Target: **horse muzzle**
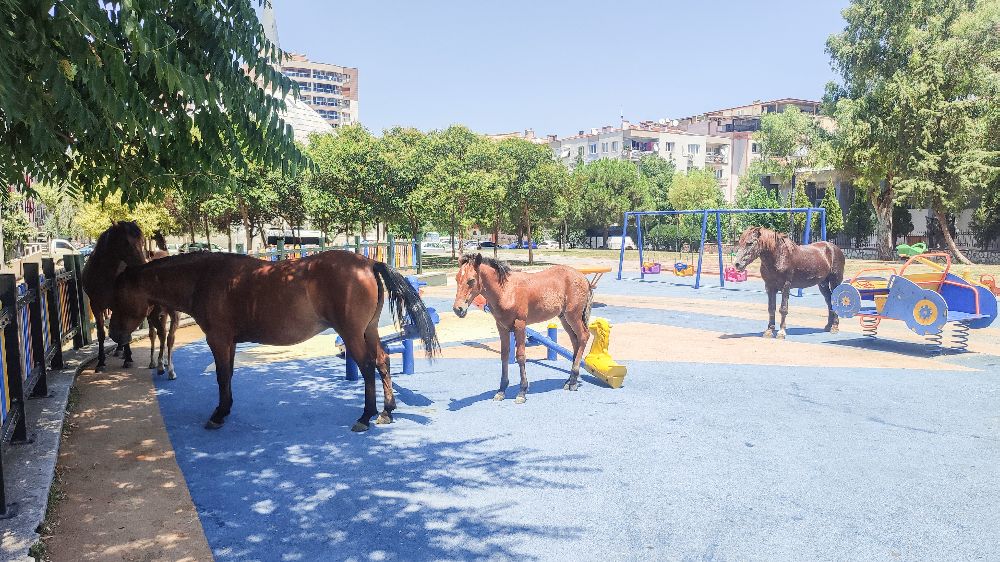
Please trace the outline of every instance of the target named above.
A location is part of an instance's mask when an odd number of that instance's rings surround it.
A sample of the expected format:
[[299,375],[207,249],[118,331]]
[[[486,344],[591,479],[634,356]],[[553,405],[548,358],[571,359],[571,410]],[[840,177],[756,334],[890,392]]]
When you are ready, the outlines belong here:
[[468,306],[455,306],[452,311],[460,318],[464,318],[467,314],[468,310]]

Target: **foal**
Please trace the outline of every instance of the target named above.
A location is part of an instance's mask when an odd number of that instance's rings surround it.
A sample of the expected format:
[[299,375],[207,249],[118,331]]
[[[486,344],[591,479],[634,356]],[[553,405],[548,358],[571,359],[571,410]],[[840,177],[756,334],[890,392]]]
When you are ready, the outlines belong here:
[[508,368],[510,349],[510,332],[514,332],[516,343],[516,357],[520,370],[520,388],[515,403],[525,403],[528,386],[525,364],[526,325],[548,320],[558,316],[573,345],[573,358],[571,375],[564,385],[565,390],[577,391],[580,366],[590,334],[587,327],[592,303],[592,287],[583,275],[574,269],[557,265],[537,273],[512,272],[507,264],[478,254],[463,256],[459,262],[460,268],[456,277],[457,289],[453,310],[461,318],[465,317],[472,302],[478,295],[483,294],[494,317],[500,337],[502,368],[500,387],[494,398],[498,401],[503,400],[509,383]]
[[761,259],[760,274],[764,281],[769,301],[769,324],[762,337],[774,337],[777,292],[782,292],[780,328],[777,333],[778,340],[786,337],[786,319],[790,289],[818,286],[826,301],[828,308],[828,322],[824,330],[833,333],[839,332],[839,318],[833,310],[831,302],[831,293],[843,280],[845,260],[842,250],[836,245],[826,241],[815,242],[806,246],[799,246],[785,235],[763,227],[751,227],[742,233],[738,243],[735,267],[742,272],[757,258]]
[[[172,354],[175,341],[175,336],[179,323],[179,312],[155,304],[147,317],[147,323],[149,328],[150,356],[149,369],[156,369],[157,373],[162,375],[166,372],[168,380],[176,380],[176,375],[172,361]],[[157,249],[149,252],[149,261],[165,258],[169,256],[164,235],[157,230],[151,238]],[[154,363],[155,345],[156,339],[159,340],[160,348],[159,355]],[[165,348],[167,360],[164,365],[164,352]],[[167,322],[168,318],[170,322],[168,329]]]

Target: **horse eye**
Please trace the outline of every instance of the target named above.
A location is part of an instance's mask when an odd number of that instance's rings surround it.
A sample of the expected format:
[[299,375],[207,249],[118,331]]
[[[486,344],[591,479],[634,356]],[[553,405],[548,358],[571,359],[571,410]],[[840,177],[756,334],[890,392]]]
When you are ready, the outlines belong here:
[[467,285],[470,287],[474,286],[475,284],[475,279],[470,279],[467,281]]

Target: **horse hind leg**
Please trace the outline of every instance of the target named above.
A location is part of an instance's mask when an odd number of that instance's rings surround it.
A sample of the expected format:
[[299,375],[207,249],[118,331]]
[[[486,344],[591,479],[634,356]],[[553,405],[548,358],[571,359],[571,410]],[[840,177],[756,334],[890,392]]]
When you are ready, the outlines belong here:
[[179,321],[179,314],[175,311],[171,311],[168,315],[170,320],[170,327],[167,333],[166,343],[167,357],[165,368],[168,380],[173,380],[177,378],[172,360],[172,354],[175,342],[176,330],[177,332]]
[[588,330],[583,321],[583,313],[577,314],[567,313],[560,317],[563,327],[569,336],[573,347],[573,358],[571,370],[571,374],[564,385],[564,390],[575,391],[579,389],[579,379],[580,369],[587,343],[590,335]]
[[150,345],[149,363],[148,367],[151,371],[157,367],[154,361],[155,353],[155,346],[157,333],[157,329],[152,321],[148,321],[148,334]]
[[833,310],[832,305],[832,300],[831,296],[832,292],[832,283],[829,278],[819,284],[819,288],[825,299],[828,309],[828,322],[824,329],[826,331],[834,334],[839,332],[839,318]]
[[387,424],[392,423],[393,419],[392,413],[396,408],[388,355],[382,348],[378,331],[377,324],[373,323],[369,327],[365,334],[365,338],[369,353],[373,355],[375,367],[379,373],[383,387],[383,400],[384,406],[383,410],[376,419],[376,424]]
[[526,322],[522,320],[515,320],[514,325],[514,330],[516,346],[516,351],[515,355],[520,371],[520,389],[514,403],[521,404],[526,402],[526,396],[529,386],[528,380],[526,374]]
[[354,432],[363,432],[368,430],[370,426],[370,420],[378,413],[377,409],[375,385],[376,359],[375,354],[371,352],[363,330],[358,330],[346,330],[342,332],[345,348],[350,356],[355,359],[364,380],[364,409],[362,414],[350,429]]
[[789,304],[790,284],[786,283],[782,289],[782,302],[779,310],[781,317],[780,327],[777,333],[777,339],[786,339],[786,322]]

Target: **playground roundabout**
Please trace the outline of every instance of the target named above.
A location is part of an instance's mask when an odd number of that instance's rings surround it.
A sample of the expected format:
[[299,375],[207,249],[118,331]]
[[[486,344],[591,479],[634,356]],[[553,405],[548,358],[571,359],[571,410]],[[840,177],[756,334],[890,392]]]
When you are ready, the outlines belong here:
[[[222,429],[207,432],[203,426],[218,397],[212,356],[198,328],[182,328],[175,354],[176,381],[153,376],[145,369],[116,370],[121,360],[109,360],[109,372],[81,374],[79,409],[72,415],[73,431],[60,456],[63,499],[55,510],[55,532],[47,541],[51,559],[293,560],[642,559],[914,559],[945,552],[952,559],[989,558],[995,554],[1000,425],[995,403],[1000,393],[1000,329],[975,330],[965,353],[928,356],[924,342],[901,325],[883,325],[884,339],[867,339],[855,322],[843,322],[839,334],[826,333],[826,305],[815,287],[792,301],[787,340],[762,339],[768,307],[761,283],[751,280],[734,287],[693,289],[672,276],[600,282],[592,314],[611,323],[610,355],[629,369],[622,388],[614,389],[584,371],[579,392],[563,391],[570,362],[545,360],[546,348],[528,347],[528,401],[493,401],[500,370],[499,341],[492,316],[478,309],[460,319],[451,312],[456,287],[424,287],[424,301],[440,313],[441,358],[430,362],[417,353],[414,375],[400,375],[400,357],[391,356],[397,402],[394,423],[351,433],[364,390],[359,381],[348,381],[331,332],[290,348],[241,344],[236,351],[233,412]],[[383,311],[384,333],[395,331]],[[560,328],[560,344],[571,346]]]

